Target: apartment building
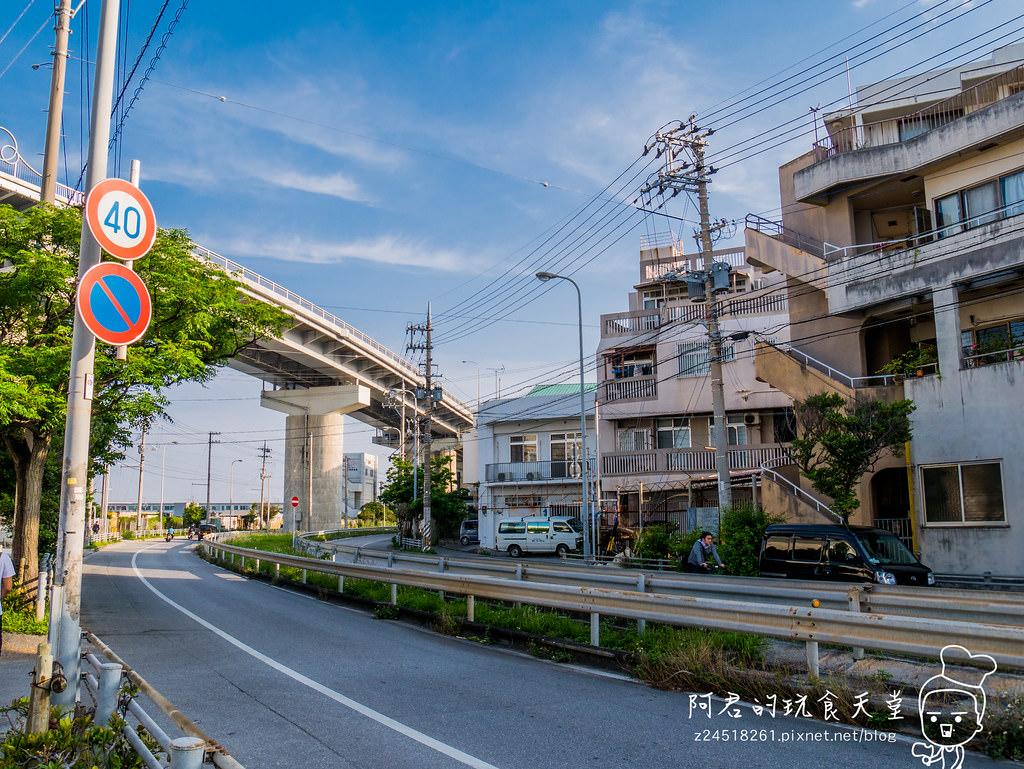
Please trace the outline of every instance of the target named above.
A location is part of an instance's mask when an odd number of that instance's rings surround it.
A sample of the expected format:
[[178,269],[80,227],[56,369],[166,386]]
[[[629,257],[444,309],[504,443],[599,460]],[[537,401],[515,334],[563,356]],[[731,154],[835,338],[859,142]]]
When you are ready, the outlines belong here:
[[1019,470],[1024,450],[1024,412],[1020,409],[1024,351],[1024,44],[998,49],[990,58],[965,66],[870,85],[857,90],[857,106],[824,116],[825,139],[779,169],[782,212],[781,223],[748,217],[745,248],[750,262],[785,276],[792,324],[789,344],[758,344],[756,375],[798,399],[815,392],[836,391],[851,399],[912,399],[914,436],[905,454],[886,458],[860,485],[861,506],[852,522],[882,524],[905,536],[937,572],[1021,574],[1024,541],[1024,475]]
[[761,464],[782,460],[786,444],[794,435],[790,397],[755,378],[752,351],[756,338],[788,341],[787,299],[781,275],[767,276],[746,261],[743,248],[716,250],[713,261],[729,265],[727,279],[722,276],[721,291],[704,298],[683,279],[689,271],[702,269],[702,256],[685,254],[678,239],[669,235],[643,239],[640,252],[640,279],[628,296],[628,311],[601,315],[601,338],[597,352],[600,477],[602,509],[619,512],[621,523],[631,526],[652,521],[676,521],[685,530],[705,523],[701,513],[713,509],[716,522],[718,498],[715,452],[710,442],[713,415],[706,317],[709,308],[703,298],[716,303],[723,340],[722,362],[730,472],[734,503],[751,498]]
[[[581,517],[584,464],[582,460],[580,422],[580,385],[538,385],[524,397],[499,399],[483,403],[478,409],[476,427],[463,435],[465,477],[475,489],[481,547],[494,548],[497,525],[501,521],[535,515]],[[588,464],[590,484],[594,477],[594,384],[585,387]]]

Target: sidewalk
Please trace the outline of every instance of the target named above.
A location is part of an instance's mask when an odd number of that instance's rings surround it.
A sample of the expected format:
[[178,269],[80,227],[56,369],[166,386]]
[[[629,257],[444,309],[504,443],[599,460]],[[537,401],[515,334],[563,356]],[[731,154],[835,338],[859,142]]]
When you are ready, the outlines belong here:
[[[36,649],[39,643],[45,641],[45,636],[35,636],[5,633],[3,651],[0,655],[0,706],[6,706],[16,699],[29,696]],[[4,730],[7,725],[5,721],[0,720],[0,731]]]

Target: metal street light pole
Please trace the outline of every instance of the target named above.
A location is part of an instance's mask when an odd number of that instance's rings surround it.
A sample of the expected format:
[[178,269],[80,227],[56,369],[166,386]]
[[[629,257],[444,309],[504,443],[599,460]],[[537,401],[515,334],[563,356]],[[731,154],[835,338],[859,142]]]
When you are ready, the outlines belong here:
[[[233,505],[233,468],[235,463],[238,463],[244,460],[240,458],[238,459],[232,460],[230,467],[229,474],[229,505]],[[233,507],[232,510],[233,513]]]
[[580,387],[580,427],[581,431],[582,483],[582,509],[584,528],[584,557],[588,560],[592,560],[593,552],[591,530],[591,518],[589,500],[587,452],[586,445],[586,420],[585,375],[582,313],[582,298],[581,291],[577,283],[569,277],[548,272],[537,272],[536,277],[541,281],[546,282],[554,278],[565,280],[572,284],[576,290],[578,301],[579,359]]
[[179,441],[173,441],[169,444],[164,444],[162,448],[161,482],[160,489],[160,508],[159,513],[160,529],[164,530],[164,483],[166,460],[166,449],[168,445],[177,445]]

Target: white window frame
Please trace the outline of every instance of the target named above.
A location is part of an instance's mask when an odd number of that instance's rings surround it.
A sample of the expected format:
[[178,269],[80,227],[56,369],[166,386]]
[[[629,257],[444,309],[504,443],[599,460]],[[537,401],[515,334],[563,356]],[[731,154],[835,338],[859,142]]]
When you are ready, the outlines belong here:
[[[510,457],[509,461],[513,463],[535,462],[538,461],[538,442],[536,434],[528,434],[524,435],[514,435],[509,438]],[[522,450],[522,457],[518,459],[514,458],[516,449]],[[532,448],[533,455],[530,459],[526,455],[530,448]]]

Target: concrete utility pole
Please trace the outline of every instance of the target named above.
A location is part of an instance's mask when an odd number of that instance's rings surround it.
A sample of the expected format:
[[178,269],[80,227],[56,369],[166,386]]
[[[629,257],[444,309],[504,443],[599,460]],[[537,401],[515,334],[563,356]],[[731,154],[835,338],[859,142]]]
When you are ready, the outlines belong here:
[[[722,346],[716,294],[728,290],[728,264],[714,262],[712,240],[713,234],[728,225],[724,220],[712,223],[709,216],[708,195],[709,176],[716,171],[705,166],[705,153],[707,141],[714,131],[698,129],[694,115],[671,130],[657,132],[652,144],[645,148],[645,155],[656,146],[665,157],[665,166],[656,179],[645,186],[643,194],[686,191],[697,194],[700,214],[700,229],[697,236],[702,258],[702,271],[690,270],[686,279],[691,287],[691,297],[695,286],[703,294],[705,303],[705,325],[707,329],[713,415],[712,442],[715,449],[719,507],[730,507],[732,503],[722,365]],[[668,280],[680,280],[677,270],[664,277]],[[689,155],[689,161],[679,162],[680,150]]]
[[264,508],[265,479],[268,477],[266,473],[266,466],[267,460],[272,451],[268,446],[265,440],[263,446],[259,451],[261,456],[261,463],[260,480],[261,480],[259,513],[261,523],[260,528],[263,528],[262,523],[264,514],[266,514],[266,527],[269,532],[270,526],[270,517]]
[[[64,692],[55,694],[53,704],[67,708],[73,707],[77,697],[80,666],[80,626],[82,555],[84,543],[85,507],[94,370],[95,338],[76,311],[74,321],[70,367],[60,503],[60,511],[49,637],[55,656],[70,684]],[[114,77],[119,9],[119,0],[103,0],[98,37],[86,188],[87,192],[106,178],[111,107]],[[83,217],[79,255],[79,282],[88,269],[100,262],[101,250]]]
[[[432,478],[431,455],[431,414],[436,404],[442,397],[441,387],[433,387],[432,333],[431,308],[428,302],[427,321],[425,326],[409,325],[407,329],[411,336],[416,333],[425,333],[425,342],[421,343],[410,342],[407,346],[407,350],[426,350],[425,385],[422,389],[417,387],[416,399],[418,404],[424,397],[427,401],[422,420],[422,438],[424,451],[423,466],[423,532],[422,547],[426,551],[436,539],[433,535],[431,516],[431,494]],[[415,498],[415,475],[414,477],[414,500]]]
[[214,440],[214,435],[220,435],[221,433],[212,431],[208,433],[208,471],[206,487],[206,508],[204,514],[204,519],[207,524],[210,520],[211,506],[211,486],[212,464],[212,445],[221,441]]
[[140,535],[142,531],[142,509],[143,477],[145,456],[146,442],[146,430],[144,426],[141,432],[140,444],[138,448],[140,460],[136,518],[136,534]]
[[68,42],[72,17],[71,0],[60,0],[60,5],[55,9],[56,21],[56,32],[45,143],[41,190],[41,200],[51,204],[55,202],[56,181],[59,156],[65,77],[68,54]]

